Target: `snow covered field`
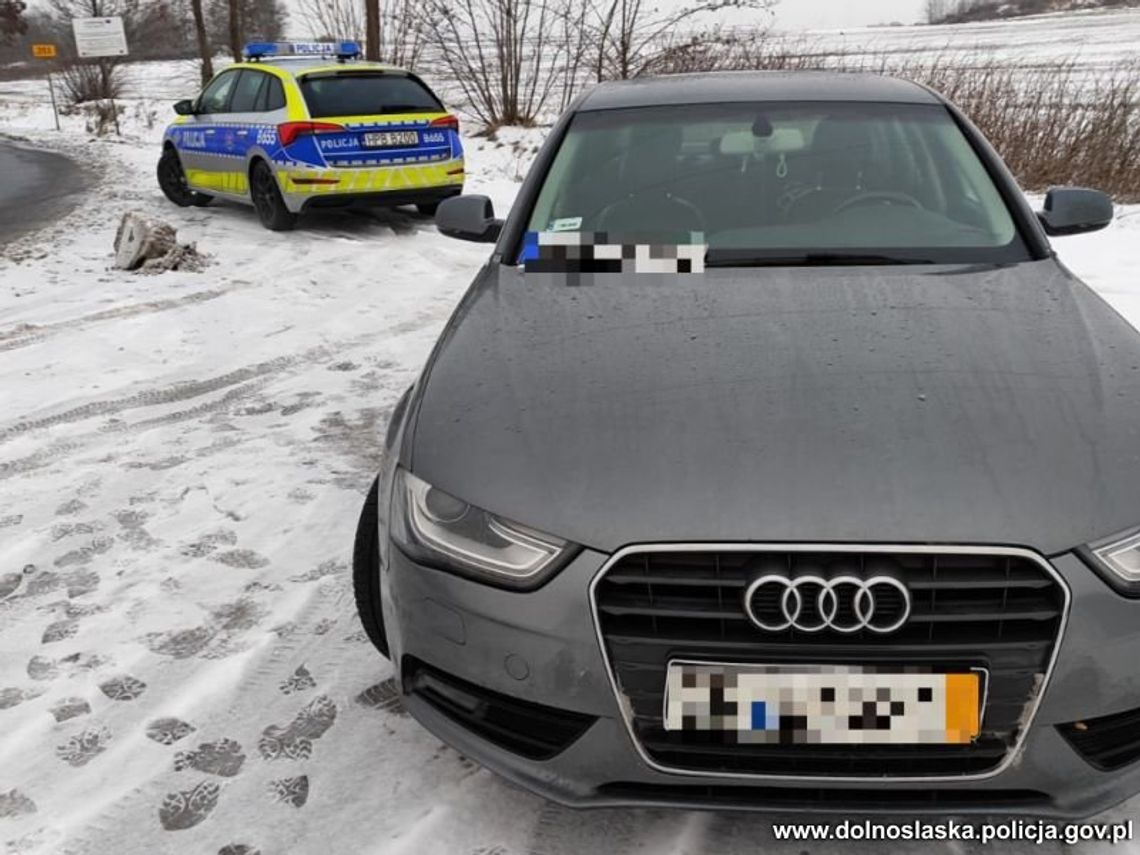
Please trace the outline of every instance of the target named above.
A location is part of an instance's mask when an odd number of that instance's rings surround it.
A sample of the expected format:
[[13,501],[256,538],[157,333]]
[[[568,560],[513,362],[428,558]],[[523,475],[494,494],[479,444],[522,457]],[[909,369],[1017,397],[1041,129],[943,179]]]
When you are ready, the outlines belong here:
[[[487,855],[526,853],[802,853],[805,845],[773,842],[767,817],[656,811],[572,812],[516,790],[440,744],[399,709],[389,667],[367,643],[354,613],[348,568],[355,517],[376,467],[380,434],[393,404],[412,379],[488,248],[441,238],[428,220],[404,212],[307,217],[295,234],[265,232],[250,209],[226,204],[179,210],[162,199],[152,174],[167,100],[194,90],[192,65],[164,64],[133,69],[146,100],[131,100],[123,140],[88,140],[80,117],[66,117],[62,135],[50,130],[50,112],[32,82],[0,83],[0,131],[72,154],[97,171],[95,187],[63,221],[0,249],[0,811],[0,853],[140,853],[383,853]],[[1119,310],[1140,327],[1140,206],[1123,210],[1107,232],[1056,242],[1065,260]],[[111,243],[118,218],[129,209],[160,217],[216,260],[203,272],[140,276],[110,269]],[[502,131],[499,142],[469,139],[469,192],[489,192],[504,212],[542,132]],[[1140,815],[1136,799],[1102,818],[1114,822]],[[1109,844],[1084,844],[1081,853],[1109,852]],[[1025,853],[1062,850],[1024,844]]]

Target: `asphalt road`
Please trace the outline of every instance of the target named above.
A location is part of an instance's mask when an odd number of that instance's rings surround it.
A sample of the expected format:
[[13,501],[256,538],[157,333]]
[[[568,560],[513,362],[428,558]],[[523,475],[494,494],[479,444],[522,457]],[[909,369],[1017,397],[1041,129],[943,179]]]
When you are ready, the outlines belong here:
[[0,245],[49,222],[67,211],[71,196],[85,185],[83,171],[75,162],[64,156],[52,152],[38,151],[0,140]]

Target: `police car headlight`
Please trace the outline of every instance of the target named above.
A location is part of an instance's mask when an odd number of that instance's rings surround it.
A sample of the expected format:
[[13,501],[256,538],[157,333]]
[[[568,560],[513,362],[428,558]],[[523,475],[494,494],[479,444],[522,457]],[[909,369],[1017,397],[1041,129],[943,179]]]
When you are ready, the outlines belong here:
[[480,509],[431,485],[401,468],[397,470],[393,498],[392,536],[397,545],[414,560],[438,568],[477,578],[482,581],[514,588],[534,588],[563,566],[578,549],[576,545]]
[[1140,596],[1140,529],[1134,528],[1126,532],[1089,545],[1085,551],[1093,566],[1097,568],[1111,585],[1121,592],[1131,596]]

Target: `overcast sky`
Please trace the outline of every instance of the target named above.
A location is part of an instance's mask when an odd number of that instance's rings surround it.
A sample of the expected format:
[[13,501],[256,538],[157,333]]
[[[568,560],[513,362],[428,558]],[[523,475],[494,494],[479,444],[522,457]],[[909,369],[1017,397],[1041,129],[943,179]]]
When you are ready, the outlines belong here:
[[891,22],[913,23],[921,20],[924,0],[781,0],[776,9],[776,24],[782,29],[800,29],[839,28]]

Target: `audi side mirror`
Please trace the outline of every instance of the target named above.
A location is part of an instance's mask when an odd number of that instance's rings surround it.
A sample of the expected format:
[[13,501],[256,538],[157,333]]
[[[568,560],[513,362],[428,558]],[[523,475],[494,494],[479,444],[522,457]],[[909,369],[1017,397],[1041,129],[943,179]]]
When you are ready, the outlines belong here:
[[1075,187],[1052,187],[1046,194],[1043,210],[1037,214],[1048,236],[1063,236],[1097,231],[1109,225],[1114,217],[1113,203],[1109,196],[1097,190]]
[[194,115],[196,112],[195,102],[190,99],[184,99],[176,102],[173,106],[174,111],[180,115]]
[[441,202],[436,211],[435,220],[438,231],[447,236],[468,241],[492,243],[497,240],[502,229],[503,221],[495,218],[493,204],[488,197],[481,195],[461,195],[451,197]]

